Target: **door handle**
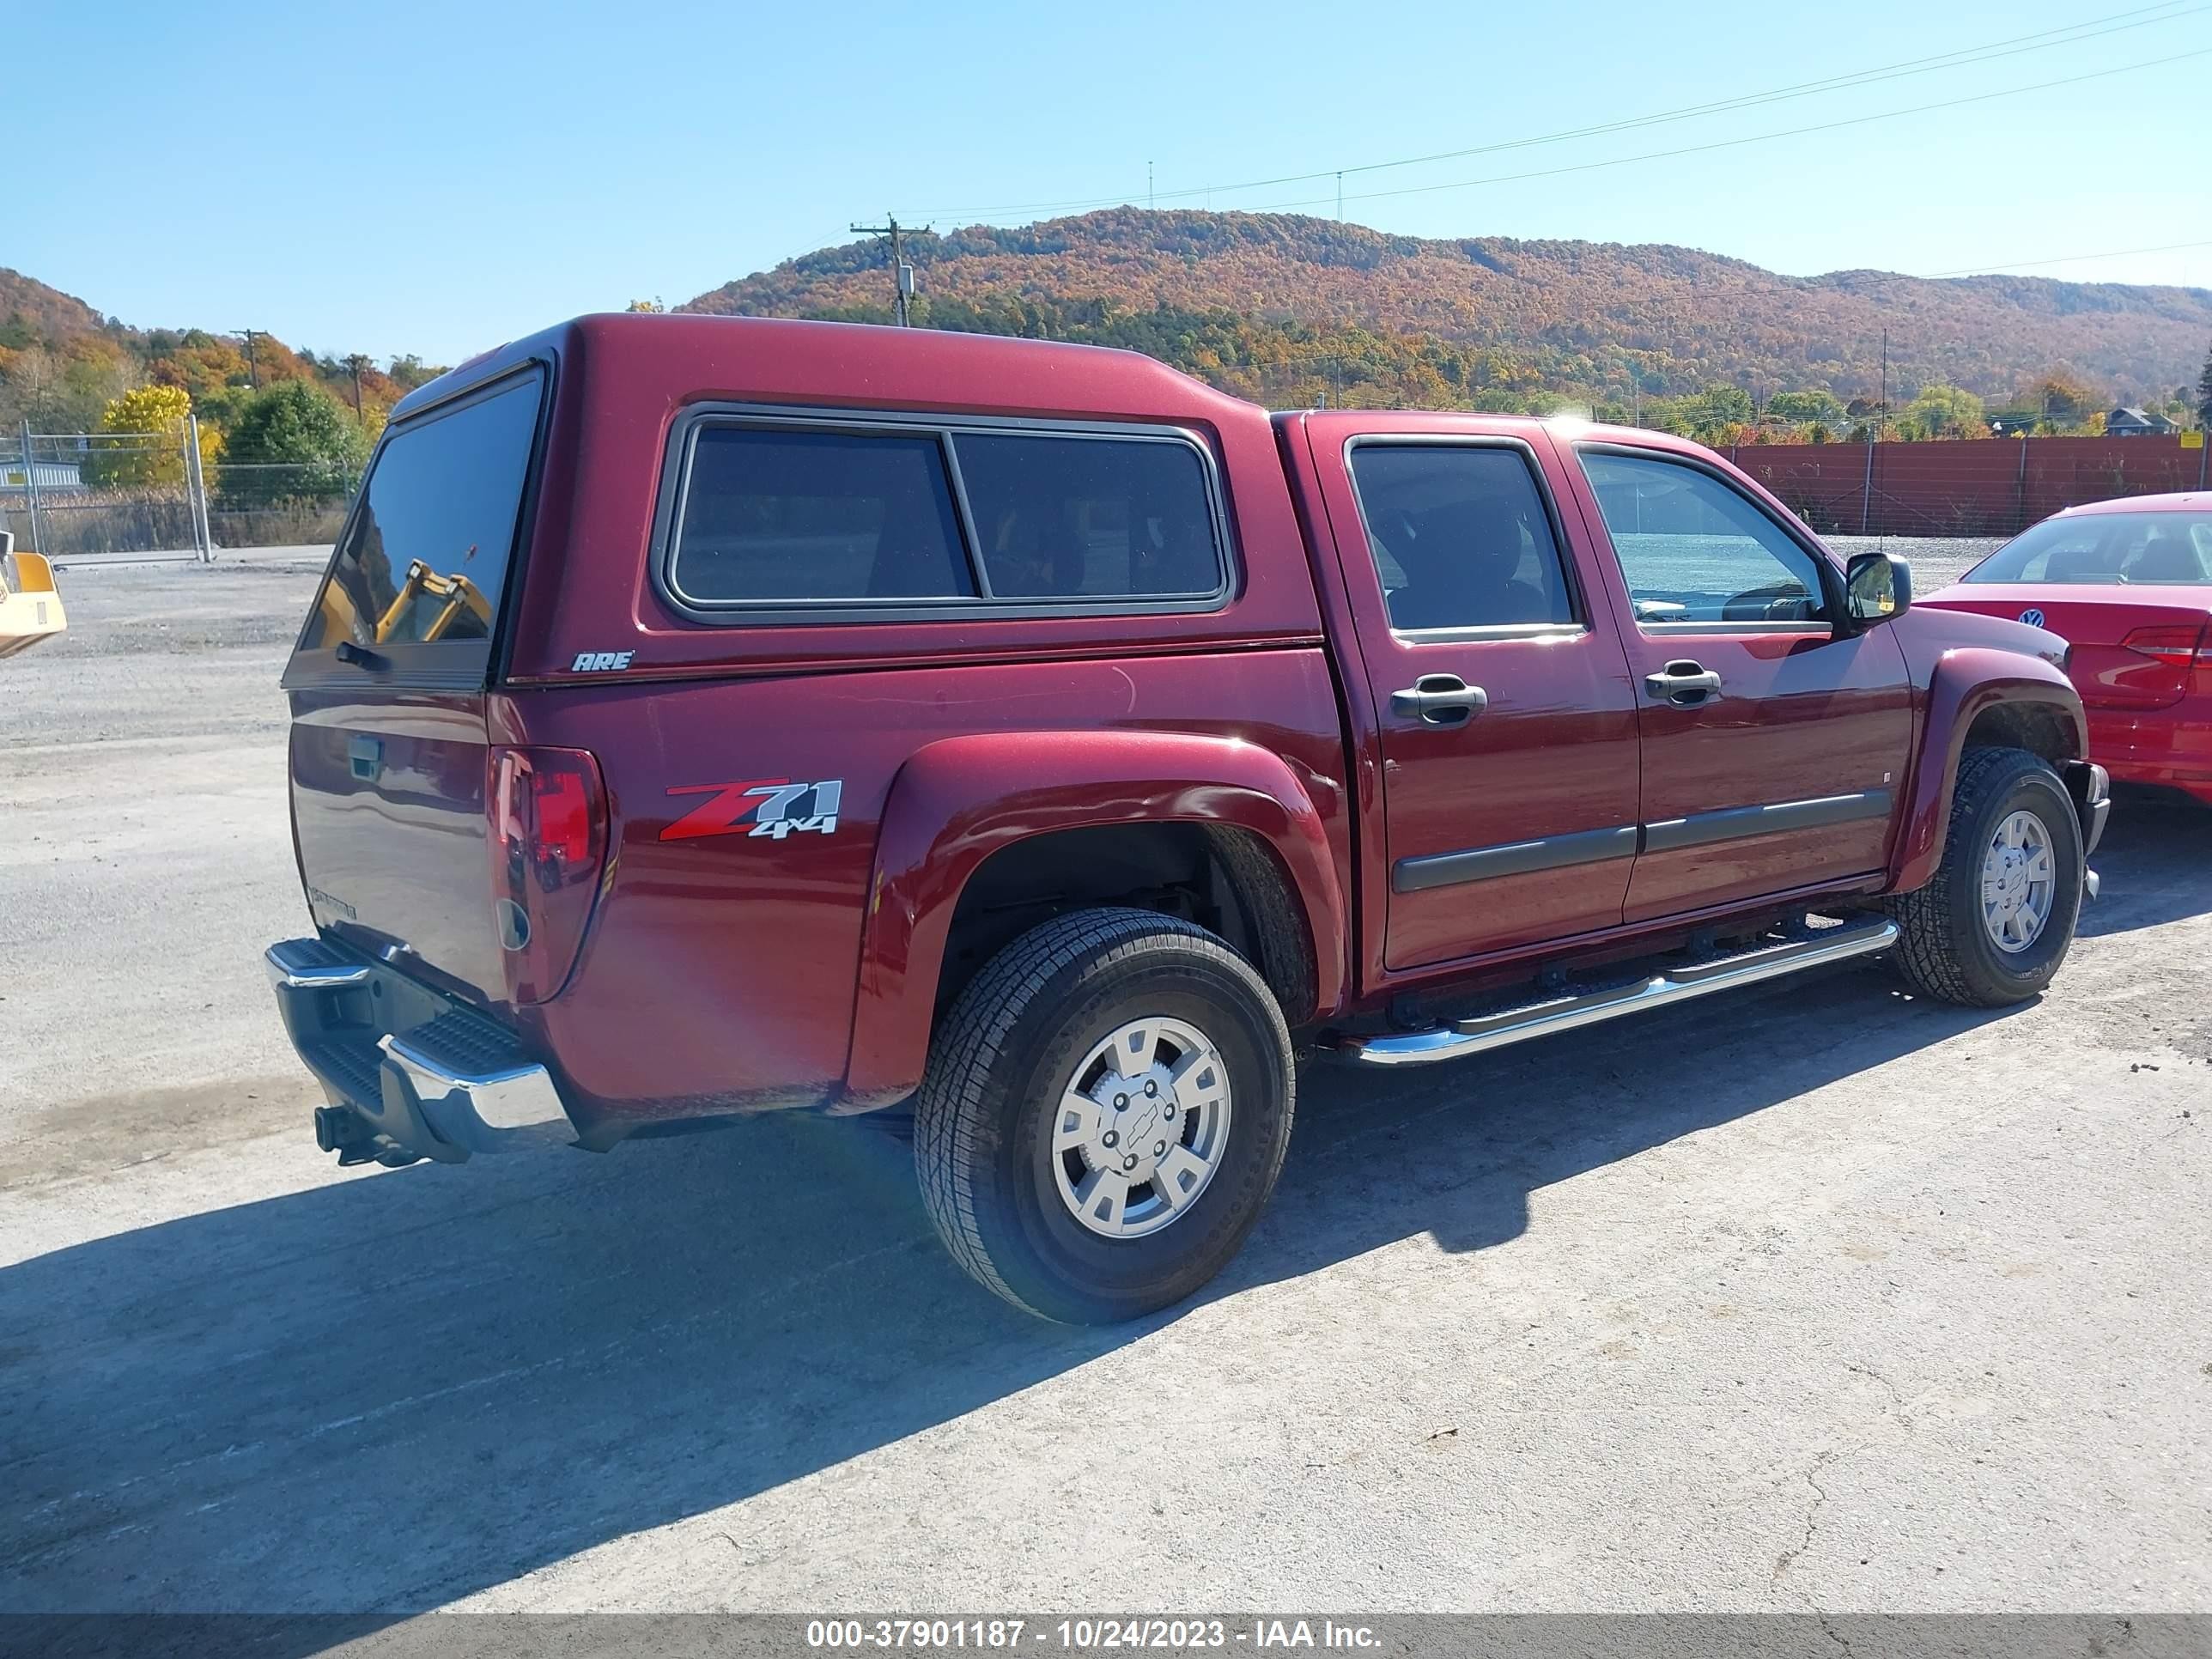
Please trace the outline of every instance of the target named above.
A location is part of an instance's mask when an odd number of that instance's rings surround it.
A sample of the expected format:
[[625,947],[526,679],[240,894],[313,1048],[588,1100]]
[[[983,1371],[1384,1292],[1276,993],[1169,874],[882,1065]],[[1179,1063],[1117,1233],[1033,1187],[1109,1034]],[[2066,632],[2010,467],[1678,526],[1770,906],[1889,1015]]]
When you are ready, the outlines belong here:
[[1668,662],[1661,670],[1646,675],[1644,682],[1649,696],[1684,708],[1697,707],[1718,699],[1722,694],[1722,676],[1693,660],[1681,659]]
[[1451,674],[1422,675],[1412,688],[1394,691],[1389,699],[1393,714],[1417,717],[1425,724],[1441,726],[1463,724],[1486,708],[1487,694],[1481,687],[1468,685],[1460,677]]

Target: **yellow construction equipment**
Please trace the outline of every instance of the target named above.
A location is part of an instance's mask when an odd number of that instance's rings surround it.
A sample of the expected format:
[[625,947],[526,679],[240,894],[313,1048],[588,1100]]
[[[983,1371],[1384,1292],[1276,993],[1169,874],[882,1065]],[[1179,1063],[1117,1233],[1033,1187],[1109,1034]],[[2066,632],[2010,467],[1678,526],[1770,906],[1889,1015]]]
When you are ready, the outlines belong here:
[[0,658],[9,657],[62,632],[66,627],[65,614],[47,558],[34,552],[14,552],[12,534],[0,531]]
[[[369,643],[385,643],[397,638],[432,642],[447,637],[461,623],[459,638],[488,638],[492,621],[490,603],[483,592],[465,576],[438,574],[421,560],[410,561],[403,585],[375,623]],[[352,595],[335,579],[325,586],[321,601],[324,623],[320,636],[325,639],[359,638],[356,625],[359,612]],[[433,601],[419,617],[411,613],[426,599]]]

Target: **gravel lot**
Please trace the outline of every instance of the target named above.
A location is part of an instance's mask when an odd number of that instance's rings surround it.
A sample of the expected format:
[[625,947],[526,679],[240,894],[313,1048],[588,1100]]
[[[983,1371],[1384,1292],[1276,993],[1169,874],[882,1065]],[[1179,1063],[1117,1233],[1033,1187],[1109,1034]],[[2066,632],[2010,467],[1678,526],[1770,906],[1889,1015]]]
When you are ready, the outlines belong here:
[[[312,588],[313,565],[283,556],[214,567],[69,572],[69,636],[0,670],[0,1610],[843,1609],[1200,1609],[2212,1610],[2212,812],[2125,800],[2100,860],[2106,894],[2050,998],[1999,1017],[1916,1005],[1866,967],[1398,1079],[1315,1073],[1281,1193],[1242,1260],[1204,1301],[1131,1329],[1071,1333],[1026,1322],[959,1276],[928,1232],[899,1141],[863,1126],[780,1120],[616,1151],[341,1176],[311,1143],[311,1088],[277,1029],[257,953],[302,923],[284,811],[280,661]],[[1917,555],[1929,589],[1960,550]]]
[[1905,538],[1888,537],[1831,536],[1824,538],[1826,544],[1846,560],[1862,552],[1881,551],[1904,555],[1911,566],[1916,591],[1924,595],[1957,580],[1967,568],[2004,544],[2004,538]]

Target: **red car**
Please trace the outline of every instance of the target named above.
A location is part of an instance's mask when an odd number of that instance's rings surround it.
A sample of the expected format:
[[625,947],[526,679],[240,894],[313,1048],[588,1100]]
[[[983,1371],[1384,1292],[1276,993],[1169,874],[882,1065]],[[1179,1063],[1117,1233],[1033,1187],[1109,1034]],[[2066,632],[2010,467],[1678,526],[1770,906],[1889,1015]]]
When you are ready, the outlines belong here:
[[2106,501],[2071,508],[2033,526],[1923,604],[2028,622],[2064,637],[2072,646],[2068,667],[2088,714],[2091,754],[2116,780],[2178,788],[2212,805],[2212,494],[2197,492]]

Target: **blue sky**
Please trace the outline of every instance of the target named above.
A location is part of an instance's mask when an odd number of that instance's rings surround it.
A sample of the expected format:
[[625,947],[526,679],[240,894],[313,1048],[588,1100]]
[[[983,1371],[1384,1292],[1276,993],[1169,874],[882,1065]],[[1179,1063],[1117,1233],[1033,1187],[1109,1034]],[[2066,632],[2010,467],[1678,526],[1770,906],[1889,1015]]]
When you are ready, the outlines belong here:
[[[298,346],[452,360],[569,314],[654,296],[671,303],[836,240],[887,211],[939,226],[1046,217],[1030,204],[1146,200],[1148,161],[1161,204],[1335,210],[1334,177],[1226,187],[1490,145],[1491,153],[1346,175],[1345,217],[1399,233],[1681,242],[1798,274],[1866,265],[1922,273],[2033,264],[2034,275],[2212,286],[2212,201],[2203,149],[2212,0],[1929,4],[1651,6],[1119,4],[570,5],[501,0],[362,7],[110,0],[105,6],[19,8],[0,33],[9,177],[37,183],[0,213],[0,259],[136,325],[267,329]],[[1520,143],[2075,27],[2081,34],[2012,55],[1558,143]],[[1759,137],[2091,75],[2100,78],[1791,137]],[[1726,148],[1533,178],[1506,178],[1706,144]]]

